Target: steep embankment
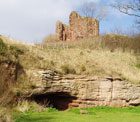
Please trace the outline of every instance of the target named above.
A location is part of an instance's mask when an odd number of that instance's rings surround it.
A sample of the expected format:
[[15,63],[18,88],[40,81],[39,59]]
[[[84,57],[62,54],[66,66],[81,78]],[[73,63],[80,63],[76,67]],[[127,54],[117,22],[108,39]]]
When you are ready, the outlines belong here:
[[[69,46],[65,48],[60,45],[57,47],[56,45],[46,48],[42,48],[36,45],[22,43],[13,41],[3,37],[4,42],[8,45],[3,48],[9,50],[5,53],[9,55],[1,54],[1,62],[5,61],[1,66],[3,70],[12,73],[16,74],[14,78],[19,81],[20,85],[14,91],[18,97],[22,94],[24,95],[24,98],[30,98],[44,105],[48,106],[47,99],[55,101],[56,99],[60,102],[57,103],[61,109],[62,103],[68,106],[70,101],[70,106],[81,107],[88,107],[96,105],[121,106],[138,105],[140,104],[139,85],[133,85],[133,83],[140,83],[140,72],[137,61],[137,56],[133,53],[117,51],[112,51],[104,49],[100,49],[84,48],[77,46]],[[54,74],[47,74],[46,71],[48,72],[48,69],[58,72],[59,76],[55,76]],[[12,76],[8,76],[8,72],[6,78],[12,79]],[[8,63],[5,64],[6,61],[15,62],[8,64]],[[70,73],[74,75],[72,77],[68,77]],[[19,68],[23,70],[16,70],[18,69],[16,66],[21,67]],[[16,77],[18,73],[22,77]],[[45,80],[41,78],[43,72],[43,78],[45,77]],[[59,96],[64,97],[60,100]],[[55,97],[51,96],[52,93]],[[15,69],[14,71],[11,69]],[[9,67],[10,69],[6,68]]]
[[13,45],[9,45],[5,43],[4,42],[2,38],[0,38],[0,85],[1,83],[0,88],[0,106],[7,105],[8,103],[15,102],[16,98],[14,100],[14,97],[16,97],[16,93],[14,93],[13,89],[17,87],[17,85],[20,81],[21,75],[25,74],[24,73],[24,70],[22,66],[20,64],[18,60],[18,56],[23,54],[24,52],[18,48],[19,47]]

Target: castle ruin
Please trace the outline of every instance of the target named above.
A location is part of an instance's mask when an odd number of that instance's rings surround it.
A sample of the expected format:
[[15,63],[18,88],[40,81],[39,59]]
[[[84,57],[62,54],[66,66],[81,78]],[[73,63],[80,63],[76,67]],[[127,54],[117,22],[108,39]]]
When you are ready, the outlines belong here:
[[63,41],[74,40],[78,40],[91,37],[99,36],[99,21],[91,17],[86,17],[82,18],[79,14],[74,11],[72,11],[71,15],[70,13],[69,22],[69,26],[66,25],[59,21],[57,21],[56,26],[56,35],[57,39]]

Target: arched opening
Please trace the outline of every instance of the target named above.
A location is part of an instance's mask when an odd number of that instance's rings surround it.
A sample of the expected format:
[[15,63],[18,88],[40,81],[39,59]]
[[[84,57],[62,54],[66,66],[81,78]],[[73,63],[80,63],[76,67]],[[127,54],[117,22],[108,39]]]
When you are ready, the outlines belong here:
[[37,103],[44,106],[44,107],[48,107],[55,108],[58,110],[68,110],[66,109],[71,108],[71,105],[72,101],[77,99],[77,98],[72,96],[68,93],[62,92],[57,92],[55,93],[50,93],[46,94],[34,95],[32,98],[32,100],[36,101]]

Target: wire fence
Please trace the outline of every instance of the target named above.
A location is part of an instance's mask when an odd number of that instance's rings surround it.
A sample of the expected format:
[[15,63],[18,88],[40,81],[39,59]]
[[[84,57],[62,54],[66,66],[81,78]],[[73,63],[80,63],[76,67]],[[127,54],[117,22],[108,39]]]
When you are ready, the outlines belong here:
[[41,44],[39,45],[41,49],[42,48],[45,49],[43,48],[47,49],[60,50],[67,50],[71,48],[71,46],[67,44],[63,43],[48,43],[44,45]]

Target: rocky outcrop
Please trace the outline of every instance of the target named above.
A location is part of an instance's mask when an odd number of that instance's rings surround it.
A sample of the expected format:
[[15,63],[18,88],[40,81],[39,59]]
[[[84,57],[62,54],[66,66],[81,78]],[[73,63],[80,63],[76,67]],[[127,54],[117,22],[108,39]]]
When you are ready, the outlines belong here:
[[56,26],[56,36],[58,40],[66,41],[69,40],[77,40],[89,37],[92,37],[99,36],[99,21],[91,17],[87,17],[83,18],[78,14],[74,11],[70,14],[69,20],[69,24],[71,25],[68,26],[64,24],[59,21],[57,21]]
[[[68,108],[77,107],[83,107],[104,106],[113,106],[118,107],[135,106],[140,105],[140,85],[132,84],[119,78],[107,77],[96,77],[76,76],[64,76],[54,71],[49,70],[45,71],[40,71],[35,73],[33,77],[35,78],[31,78],[32,82],[36,83],[36,87],[31,93],[31,91],[26,93],[26,96],[28,93],[28,97],[30,97],[40,95],[45,95],[46,99],[48,94],[49,95],[64,96],[72,97],[75,99],[71,99],[68,103],[67,101],[67,106]],[[37,77],[38,81],[34,81]]]

